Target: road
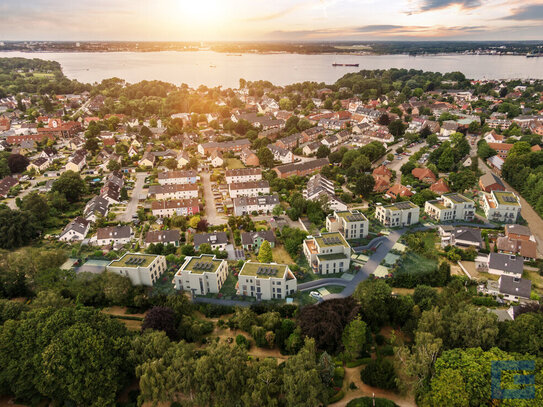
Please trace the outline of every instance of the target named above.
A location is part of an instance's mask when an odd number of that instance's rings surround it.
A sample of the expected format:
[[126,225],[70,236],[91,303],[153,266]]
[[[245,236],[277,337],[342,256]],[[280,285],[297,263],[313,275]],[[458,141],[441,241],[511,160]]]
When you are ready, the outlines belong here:
[[[409,150],[410,156],[402,156],[402,160],[397,160],[395,155],[395,159],[389,164],[387,166],[390,170],[396,172],[396,183],[401,183],[401,175],[400,168],[406,163],[407,163],[410,157],[412,155],[419,151],[422,148],[426,146],[426,143],[420,143],[415,145],[415,146],[411,148],[405,147],[403,148]],[[399,146],[393,148],[393,153],[394,153]]]
[[26,189],[22,190],[17,196],[18,197],[6,199],[4,202],[10,209],[14,210],[18,209],[17,205],[16,204],[16,198],[18,198],[23,199],[25,196],[34,191],[37,191],[36,187],[37,183],[51,179],[55,179],[55,178],[39,176],[34,179],[29,181],[30,182],[30,186]]
[[[539,257],[543,257],[543,219],[539,215],[519,193],[500,177],[506,188],[506,189],[515,192],[520,199],[521,207],[521,215],[526,221],[537,242],[537,250]],[[479,169],[484,173],[490,173],[492,172],[488,166],[479,157]]]
[[136,214],[138,209],[139,201],[142,196],[143,192],[143,188],[145,184],[145,179],[149,174],[146,172],[140,172],[136,174],[136,180],[134,188],[132,191],[132,195],[130,200],[126,207],[124,213],[118,215],[118,220],[125,222],[132,222],[132,216]]
[[202,172],[200,175],[203,185],[203,191],[205,203],[205,213],[207,222],[211,225],[221,225],[226,223],[227,221],[225,217],[217,213],[214,196],[213,195],[210,178],[210,172]]

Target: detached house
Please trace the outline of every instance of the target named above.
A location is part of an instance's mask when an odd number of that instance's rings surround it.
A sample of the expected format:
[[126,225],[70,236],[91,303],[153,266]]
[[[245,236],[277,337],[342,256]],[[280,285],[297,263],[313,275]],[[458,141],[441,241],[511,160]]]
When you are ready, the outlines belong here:
[[426,201],[424,210],[430,217],[437,221],[456,221],[460,220],[465,221],[470,221],[474,219],[475,215],[475,202],[457,193],[451,193],[442,196],[440,199]]
[[352,211],[348,210],[342,211],[333,211],[335,212],[326,218],[326,227],[329,232],[338,232],[342,234],[345,239],[358,239],[365,238],[369,232],[369,221],[362,213],[356,210]]
[[437,180],[436,176],[435,175],[432,171],[427,168],[414,168],[412,171],[412,175],[416,178],[423,182],[428,184],[432,184],[436,182]]
[[111,226],[113,227],[99,228],[97,231],[95,244],[99,246],[106,246],[110,245],[114,247],[122,246],[130,242],[132,238],[132,230],[130,226]]
[[388,205],[378,205],[376,208],[375,216],[378,221],[386,227],[403,227],[410,226],[419,222],[420,208],[412,202],[407,201],[405,202],[399,202]]
[[156,244],[161,243],[165,245],[172,244],[178,248],[180,239],[180,234],[179,230],[157,230],[155,231],[148,231],[145,237],[145,246],[147,247],[151,244]]
[[212,233],[200,233],[194,235],[194,246],[195,250],[199,250],[201,244],[210,244],[212,250],[225,250],[226,246],[228,243],[228,238],[226,232],[216,232]]
[[498,191],[494,190],[489,194],[485,194],[483,198],[483,209],[485,213],[485,217],[490,220],[505,223],[515,223],[520,213],[521,209],[520,200],[517,195],[512,192],[506,191]]
[[85,219],[81,217],[78,217],[73,220],[65,227],[60,235],[59,239],[60,241],[69,242],[81,241],[84,240],[87,234],[90,227],[90,222]]
[[84,210],[84,216],[86,220],[92,222],[96,222],[98,216],[102,217],[106,217],[108,213],[109,201],[105,198],[101,196],[95,196],[88,202]]
[[257,252],[264,241],[269,241],[271,248],[275,247],[276,239],[275,234],[270,230],[262,230],[264,231],[252,232],[245,232],[241,233],[241,239],[242,245],[245,250],[251,250]]
[[86,163],[86,153],[82,152],[76,152],[69,160],[67,164],[66,165],[66,170],[70,170],[75,172],[79,172],[85,167]]
[[136,253],[125,253],[121,258],[110,262],[106,268],[109,271],[124,276],[128,277],[133,285],[139,285],[152,286],[166,270],[167,266],[165,257],[166,256]]

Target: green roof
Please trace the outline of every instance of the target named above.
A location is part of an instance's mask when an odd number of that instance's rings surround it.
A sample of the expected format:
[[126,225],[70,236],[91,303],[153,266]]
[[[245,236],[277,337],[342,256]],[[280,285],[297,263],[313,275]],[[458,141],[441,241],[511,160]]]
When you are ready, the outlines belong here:
[[502,205],[519,206],[520,206],[520,204],[517,199],[516,195],[509,191],[494,191],[492,192],[496,198],[497,202]]
[[121,259],[113,260],[107,267],[120,267],[127,268],[148,267],[159,255],[144,254],[136,253],[127,253],[120,258]]
[[198,257],[191,257],[189,261],[179,271],[189,271],[194,274],[215,273],[223,260],[219,259],[216,259],[214,255],[207,255],[203,254]]
[[430,204],[438,208],[443,210],[448,208],[441,202],[443,201],[437,200],[429,200],[431,201],[426,201]]
[[342,211],[336,212],[336,215],[344,219],[348,222],[355,222],[366,221],[367,219],[363,214],[357,211],[353,213],[353,212],[346,210],[348,211]]
[[455,203],[460,204],[458,203],[463,203],[472,202],[471,200],[467,198],[460,194],[456,193],[451,193],[449,194],[443,195]]
[[344,259],[347,260],[348,258],[345,254],[339,253],[333,253],[331,254],[321,254],[317,255],[318,259],[322,261],[328,261]]
[[249,261],[245,263],[240,272],[239,275],[248,276],[253,276],[264,279],[275,278],[283,278],[287,270],[288,266],[283,264],[266,263],[262,263],[252,262]]
[[343,237],[339,232],[332,232],[330,233],[323,233],[319,236],[315,237],[315,240],[319,247],[332,247],[336,246],[341,245],[345,247],[350,247]]
[[402,202],[398,202],[383,206],[385,207],[383,208],[393,211],[403,210],[408,209],[415,208],[418,206],[413,203],[409,201],[406,201]]

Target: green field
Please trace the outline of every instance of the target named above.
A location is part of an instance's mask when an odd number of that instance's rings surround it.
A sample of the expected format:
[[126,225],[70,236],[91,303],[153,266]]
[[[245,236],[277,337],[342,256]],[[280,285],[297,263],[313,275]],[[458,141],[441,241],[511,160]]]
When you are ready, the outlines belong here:
[[399,271],[404,272],[413,273],[430,272],[436,269],[437,265],[437,260],[429,259],[412,252],[408,252],[403,259],[401,266],[399,267]]
[[235,158],[230,158],[226,159],[226,165],[227,169],[234,169],[245,168],[245,167],[242,162],[239,159]]

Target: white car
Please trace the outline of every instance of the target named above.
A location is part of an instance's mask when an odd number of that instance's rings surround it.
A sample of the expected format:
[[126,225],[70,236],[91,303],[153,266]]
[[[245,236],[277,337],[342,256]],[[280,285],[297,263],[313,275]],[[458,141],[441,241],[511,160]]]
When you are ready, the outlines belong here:
[[322,298],[322,296],[319,292],[315,291],[311,291],[309,295],[311,297],[317,299],[317,300]]

